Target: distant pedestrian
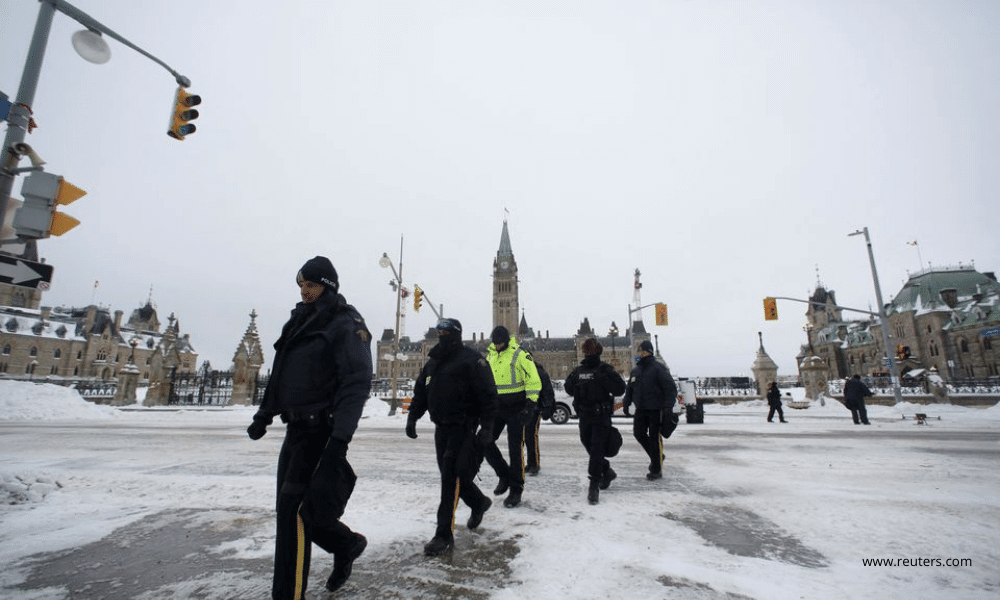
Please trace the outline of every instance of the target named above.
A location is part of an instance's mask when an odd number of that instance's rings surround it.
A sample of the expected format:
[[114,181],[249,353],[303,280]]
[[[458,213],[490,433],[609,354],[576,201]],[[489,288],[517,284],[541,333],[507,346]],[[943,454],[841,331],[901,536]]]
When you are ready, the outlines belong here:
[[855,374],[852,379],[849,379],[845,384],[844,389],[845,405],[851,411],[854,424],[859,424],[870,425],[867,415],[865,403],[865,398],[873,395],[871,391],[866,384],[862,382],[859,374]]
[[633,419],[633,435],[650,459],[647,479],[654,480],[662,478],[662,467],[664,458],[662,433],[665,421],[674,419],[673,411],[677,395],[677,388],[669,369],[655,358],[653,345],[648,339],[639,345],[639,356],[636,365],[631,372],[623,400],[624,408],[627,415],[631,406],[635,404],[635,413]]
[[536,476],[540,470],[540,447],[539,442],[540,422],[551,418],[554,412],[555,402],[554,392],[549,375],[545,370],[542,364],[532,358],[537,370],[541,383],[541,389],[531,418],[525,427],[524,439],[526,451],[526,471],[529,475]]
[[492,370],[497,390],[499,411],[493,426],[493,437],[496,441],[506,427],[509,456],[509,464],[504,458],[502,453],[495,443],[486,448],[485,458],[500,479],[493,493],[500,496],[510,490],[503,506],[510,508],[520,505],[524,486],[524,455],[523,451],[525,426],[533,416],[541,385],[536,367],[529,354],[520,349],[513,335],[502,325],[493,330],[487,356],[487,360]]
[[428,411],[435,426],[435,448],[440,477],[440,500],[437,512],[437,526],[434,536],[424,547],[425,554],[431,556],[442,554],[453,546],[454,521],[459,497],[473,510],[466,526],[472,530],[479,526],[492,501],[479,490],[474,480],[483,459],[483,447],[493,445],[493,424],[497,411],[497,394],[491,371],[485,359],[477,352],[462,343],[462,325],[456,318],[440,319],[437,325],[438,343],[430,350],[429,359],[422,369],[415,384],[405,431],[408,438],[417,439],[416,422]]
[[258,441],[278,414],[287,425],[277,467],[277,519],[272,598],[279,600],[302,600],[307,589],[312,543],[334,556],[334,565],[325,587],[332,592],[346,584],[354,562],[366,548],[367,538],[353,531],[339,520],[353,491],[356,477],[346,455],[370,391],[372,377],[371,336],[361,315],[339,293],[339,278],[329,258],[318,256],[306,262],[296,276],[302,300],[295,306],[276,343],[273,365],[262,403],[247,431],[250,438]]
[[773,417],[776,411],[777,412],[780,422],[787,423],[783,416],[782,404],[781,399],[781,394],[776,382],[771,382],[767,392],[767,399],[769,407],[769,411],[767,419],[768,422],[773,422]]
[[606,489],[617,476],[607,459],[608,442],[613,435],[611,417],[614,410],[614,397],[624,394],[626,387],[625,382],[612,366],[601,360],[602,346],[595,338],[588,338],[583,345],[584,358],[579,366],[572,371],[564,382],[564,389],[574,399],[573,404],[579,419],[580,438],[589,455],[588,472],[589,478],[588,501],[592,504],[599,503],[599,490]]

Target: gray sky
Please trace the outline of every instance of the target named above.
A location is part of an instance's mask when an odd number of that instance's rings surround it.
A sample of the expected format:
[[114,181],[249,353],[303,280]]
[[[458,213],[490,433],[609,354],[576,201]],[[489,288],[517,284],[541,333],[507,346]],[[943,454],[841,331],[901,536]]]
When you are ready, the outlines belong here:
[[[307,258],[324,253],[336,264],[346,297],[360,309],[376,337],[393,325],[395,298],[377,261],[385,251],[397,262],[402,234],[405,283],[418,284],[469,332],[490,332],[491,273],[506,208],[521,280],[521,305],[531,326],[554,337],[574,334],[585,316],[599,332],[626,322],[634,268],[643,271],[642,301],[668,303],[671,325],[654,328],[652,308],[643,316],[676,376],[748,375],[761,333],[780,374],[794,374],[806,305],[779,301],[779,321],[763,320],[762,298],[769,295],[805,298],[821,279],[845,306],[867,309],[876,303],[864,239],[846,234],[868,226],[886,302],[920,266],[974,263],[978,271],[1000,271],[996,195],[1000,180],[1000,3],[991,0],[781,1],[504,1],[203,2],[189,7],[149,0],[73,0],[74,5],[190,78],[203,100],[197,133],[181,143],[165,135],[176,84],[163,68],[111,39],[112,61],[96,66],[78,58],[69,41],[78,23],[56,14],[33,109],[39,126],[27,140],[55,172],[89,193],[64,211],[83,222],[64,236],[39,242],[39,251],[56,270],[43,305],[85,305],[92,301],[129,312],[152,296],[163,320],[173,312],[201,355],[217,368],[228,365],[254,308],[267,354],[298,295],[293,275]],[[15,97],[38,8],[38,0],[0,0],[0,90]],[[417,337],[435,322],[428,308],[408,316],[407,333]]]

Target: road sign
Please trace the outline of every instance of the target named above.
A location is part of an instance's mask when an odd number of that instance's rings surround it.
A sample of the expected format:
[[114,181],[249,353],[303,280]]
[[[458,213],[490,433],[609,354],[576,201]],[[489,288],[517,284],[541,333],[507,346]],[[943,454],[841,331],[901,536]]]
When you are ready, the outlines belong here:
[[52,266],[47,264],[29,261],[13,256],[0,255],[0,283],[6,283],[31,288],[36,288],[44,291],[49,289],[53,270]]
[[993,327],[991,328],[982,330],[981,334],[985,338],[989,337],[1000,336],[1000,327]]

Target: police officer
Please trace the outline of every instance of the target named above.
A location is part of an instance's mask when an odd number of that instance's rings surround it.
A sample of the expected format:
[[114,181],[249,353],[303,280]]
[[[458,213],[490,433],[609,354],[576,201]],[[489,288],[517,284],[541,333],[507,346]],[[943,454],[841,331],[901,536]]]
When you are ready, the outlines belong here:
[[504,326],[498,326],[493,330],[487,356],[487,360],[492,370],[498,394],[499,412],[493,428],[493,437],[496,441],[506,426],[510,464],[506,462],[500,449],[494,444],[486,447],[485,458],[500,479],[494,491],[494,495],[502,495],[509,490],[509,494],[504,501],[504,506],[509,508],[517,506],[521,501],[524,484],[524,466],[523,447],[525,426],[533,414],[542,383],[530,354],[521,350],[514,338]]
[[[551,418],[553,414],[555,405],[554,391],[548,374],[541,363],[532,358],[541,382],[541,389],[533,413],[525,427],[524,441],[527,453],[526,460],[526,471],[529,475],[536,476],[540,470],[540,449],[539,442],[540,422]],[[522,349],[530,353],[529,349],[523,344]]]
[[606,489],[617,476],[606,457],[606,450],[612,431],[611,415],[614,409],[614,397],[624,394],[626,386],[624,381],[611,365],[601,361],[602,346],[595,338],[587,338],[582,347],[584,358],[580,365],[569,374],[564,383],[564,390],[574,398],[573,403],[579,418],[580,438],[589,455],[588,472],[590,480],[587,500],[592,504],[599,503],[599,489]]
[[478,527],[492,502],[473,482],[483,458],[483,446],[493,446],[493,424],[497,409],[497,394],[490,369],[481,355],[461,343],[462,327],[458,319],[440,319],[436,327],[439,341],[429,353],[429,360],[422,369],[415,384],[405,431],[408,438],[417,439],[416,423],[428,410],[435,427],[435,448],[441,479],[441,488],[435,535],[424,549],[426,556],[439,555],[452,547],[455,512],[459,496],[473,511],[466,525],[471,529]]
[[318,255],[306,262],[296,276],[302,300],[296,305],[277,342],[271,375],[260,407],[247,430],[251,440],[260,439],[278,414],[287,425],[277,467],[277,521],[272,598],[276,600],[301,600],[307,588],[312,543],[334,555],[334,566],[325,587],[332,592],[342,587],[351,574],[353,563],[366,548],[367,539],[339,521],[357,479],[346,457],[349,444],[356,429],[370,391],[372,375],[371,336],[361,315],[339,293],[339,279],[330,260]]
[[655,359],[653,345],[649,340],[644,340],[639,347],[639,357],[636,365],[631,372],[623,402],[625,413],[628,414],[630,407],[635,404],[635,414],[633,420],[633,435],[650,458],[650,464],[646,479],[653,480],[662,478],[663,450],[662,428],[666,419],[672,419],[677,395],[676,385],[667,367],[662,363]]

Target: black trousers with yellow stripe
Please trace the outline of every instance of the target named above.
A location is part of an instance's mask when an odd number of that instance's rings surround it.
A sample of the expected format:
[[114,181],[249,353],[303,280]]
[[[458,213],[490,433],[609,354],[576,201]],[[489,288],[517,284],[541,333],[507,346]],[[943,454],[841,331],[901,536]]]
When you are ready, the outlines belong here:
[[663,460],[663,439],[661,433],[661,424],[664,411],[659,409],[635,409],[633,420],[633,435],[643,448],[649,457],[650,461],[649,473],[661,473]]
[[526,424],[524,430],[524,440],[526,452],[526,469],[540,468],[540,454],[539,437],[541,417],[540,412],[534,412]]
[[437,461],[441,477],[440,501],[437,513],[437,526],[434,536],[453,541],[455,516],[459,498],[472,509],[481,509],[489,501],[474,482],[474,475],[467,473],[460,474],[459,464],[469,459],[462,454],[469,451],[467,442],[473,434],[469,426],[461,424],[441,424],[435,428],[435,445]]
[[310,425],[303,423],[290,423],[286,429],[286,434],[278,460],[276,542],[272,596],[273,600],[301,600],[307,588],[310,568],[311,546],[314,543],[328,553],[347,553],[357,540],[355,533],[338,520],[330,527],[307,526],[299,514],[299,510],[312,477],[322,457],[332,429],[327,424]]

